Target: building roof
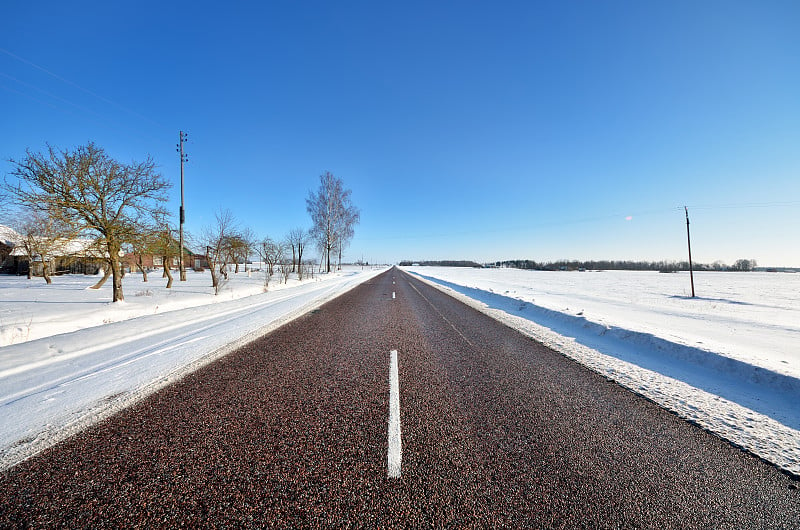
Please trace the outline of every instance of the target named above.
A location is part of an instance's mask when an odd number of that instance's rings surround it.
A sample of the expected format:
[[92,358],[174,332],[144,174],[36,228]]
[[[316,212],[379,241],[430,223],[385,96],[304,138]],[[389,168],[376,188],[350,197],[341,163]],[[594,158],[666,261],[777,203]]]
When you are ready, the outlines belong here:
[[19,244],[21,240],[21,235],[11,228],[0,224],[0,243],[4,243],[9,246],[13,247]]
[[[98,247],[95,240],[86,238],[76,238],[74,239],[64,239],[53,245],[53,257],[62,257],[67,256],[97,258],[103,259],[107,254],[105,251]],[[0,224],[0,243],[4,243],[12,248],[11,256],[26,256],[22,246],[23,237],[17,232],[11,228]]]

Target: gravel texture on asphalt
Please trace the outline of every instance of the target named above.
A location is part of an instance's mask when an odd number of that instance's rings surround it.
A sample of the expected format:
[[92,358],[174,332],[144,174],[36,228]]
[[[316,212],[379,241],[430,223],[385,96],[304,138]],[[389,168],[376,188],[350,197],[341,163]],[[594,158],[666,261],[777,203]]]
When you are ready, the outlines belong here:
[[[791,477],[554,352],[394,268],[308,314],[201,369],[118,414],[0,475],[0,527],[371,527],[800,528],[800,493]],[[398,350],[402,443],[402,473],[399,479],[387,478],[389,351]]]

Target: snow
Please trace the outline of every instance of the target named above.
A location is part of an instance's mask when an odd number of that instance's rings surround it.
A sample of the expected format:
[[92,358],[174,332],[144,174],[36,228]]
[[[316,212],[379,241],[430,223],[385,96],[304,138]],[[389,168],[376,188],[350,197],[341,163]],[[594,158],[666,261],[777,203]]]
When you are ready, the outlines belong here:
[[404,269],[447,291],[476,308],[538,340],[662,406],[791,473],[800,475],[800,284],[800,274],[695,272],[696,297],[692,299],[689,273],[666,274],[632,271],[560,272],[432,267],[409,267]]
[[69,275],[55,277],[49,286],[42,279],[0,275],[0,409],[3,420],[0,430],[0,469],[7,468],[48,447],[242,345],[386,270],[352,268],[300,282],[295,278],[284,284],[274,277],[265,293],[263,272],[232,274],[218,296],[210,286],[210,274],[187,271],[187,282],[176,281],[168,291],[159,273],[151,273],[146,284],[140,274],[128,274],[124,281],[125,302],[111,303],[110,281],[99,290],[88,289],[99,279],[95,276]]
[[[800,475],[800,298],[800,273],[695,273],[696,298],[690,298],[689,274],[661,274],[653,272],[540,272],[500,269],[412,267],[408,270],[501,321],[522,331],[607,377],[794,474]],[[214,296],[209,273],[188,272],[188,282],[175,281],[170,291],[158,272],[151,273],[146,284],[139,274],[129,274],[124,281],[125,302],[111,304],[110,281],[99,290],[88,289],[99,277],[75,275],[56,276],[49,287],[43,280],[0,275],[0,469],[7,468],[132,403],[218,357],[384,271],[354,269],[281,285],[274,277],[267,292],[263,292],[263,272],[233,274],[219,295]]]
[[5,243],[6,245],[13,246],[19,243],[22,239],[19,233],[8,227],[4,225],[0,225],[0,243]]

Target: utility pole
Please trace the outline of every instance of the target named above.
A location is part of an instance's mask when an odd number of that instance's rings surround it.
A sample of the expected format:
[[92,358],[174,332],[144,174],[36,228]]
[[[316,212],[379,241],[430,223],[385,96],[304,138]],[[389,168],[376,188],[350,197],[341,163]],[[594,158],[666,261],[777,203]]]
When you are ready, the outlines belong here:
[[687,236],[689,259],[690,279],[691,283],[692,297],[693,299],[695,296],[695,292],[693,278],[693,270],[691,252],[691,243],[690,239],[689,224],[688,209],[685,205],[686,220],[687,230]]
[[188,138],[188,134],[179,130],[179,142],[177,151],[180,153],[180,177],[181,199],[179,214],[179,240],[180,250],[179,259],[180,281],[186,281],[186,272],[184,258],[184,235],[183,226],[185,221],[184,198],[184,163],[188,161],[188,155],[184,153],[184,143]]

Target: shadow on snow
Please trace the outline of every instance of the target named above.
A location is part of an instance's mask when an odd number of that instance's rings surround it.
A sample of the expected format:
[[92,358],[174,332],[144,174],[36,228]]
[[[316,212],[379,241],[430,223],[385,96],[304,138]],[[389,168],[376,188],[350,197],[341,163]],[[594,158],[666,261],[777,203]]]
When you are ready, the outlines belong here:
[[467,287],[417,273],[421,277],[484,303],[489,307],[531,321],[603,354],[680,381],[772,418],[793,429],[800,430],[800,413],[795,405],[800,401],[800,379],[746,363],[717,353],[669,341],[648,333],[634,331],[593,322],[580,315],[572,315],[540,307],[525,301],[475,288]]

